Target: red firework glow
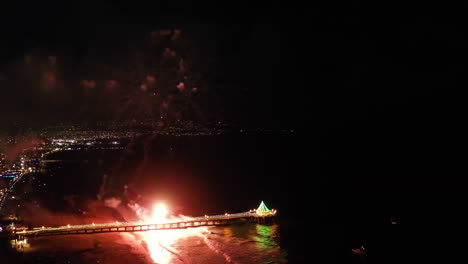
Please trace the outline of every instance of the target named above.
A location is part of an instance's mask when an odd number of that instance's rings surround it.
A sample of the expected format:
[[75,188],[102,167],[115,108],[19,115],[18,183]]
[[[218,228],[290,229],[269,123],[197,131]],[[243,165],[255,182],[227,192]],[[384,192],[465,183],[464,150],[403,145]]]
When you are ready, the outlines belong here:
[[154,222],[155,223],[161,223],[167,220],[168,211],[166,205],[162,203],[159,203],[154,206],[154,207],[152,215],[152,219]]
[[[202,236],[202,233],[206,230],[205,226],[201,228],[191,229],[179,229],[159,230],[143,232],[141,233],[142,239],[146,242],[150,256],[155,263],[168,264],[173,262],[174,252],[177,252],[172,247],[177,240],[191,236]],[[184,216],[177,217],[169,216],[170,211],[165,203],[160,202],[155,204],[151,213],[139,210],[137,212],[145,223],[166,223],[175,221],[179,221],[183,218],[188,218]]]

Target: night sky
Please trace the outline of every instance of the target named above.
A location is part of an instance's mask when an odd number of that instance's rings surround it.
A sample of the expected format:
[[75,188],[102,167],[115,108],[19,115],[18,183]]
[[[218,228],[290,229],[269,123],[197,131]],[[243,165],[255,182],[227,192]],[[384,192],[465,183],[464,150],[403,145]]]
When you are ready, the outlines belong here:
[[[0,50],[0,85],[3,108],[0,112],[0,120],[27,122],[31,114],[38,123],[62,121],[82,103],[63,93],[63,102],[48,103],[50,99],[34,86],[22,86],[10,81],[20,79],[19,66],[25,54],[54,55],[63,61],[64,76],[77,81],[81,76],[74,70],[80,68],[86,56],[106,61],[146,42],[152,29],[180,28],[191,36],[192,58],[207,84],[207,109],[222,109],[222,118],[249,126],[295,129],[301,140],[300,168],[291,168],[298,175],[289,182],[291,200],[298,209],[307,198],[319,197],[324,219],[339,219],[351,214],[359,219],[373,210],[384,216],[404,214],[414,222],[434,217],[440,221],[449,218],[447,213],[460,205],[463,188],[459,180],[464,174],[463,162],[466,155],[466,98],[463,94],[467,84],[466,69],[468,43],[465,6],[419,5],[381,4],[350,1],[333,6],[315,5],[306,6],[287,2],[257,4],[232,2],[226,5],[164,4],[155,1],[141,2],[106,1],[99,4],[79,0],[71,4],[49,4],[36,2],[34,7],[19,6],[3,9]],[[309,197],[310,188],[318,195]],[[312,180],[310,185],[303,184],[306,179]],[[90,105],[98,113],[100,107]],[[65,111],[56,112],[66,105]]]
[[[251,5],[247,8],[240,4],[212,9],[212,5],[202,5],[179,3],[166,4],[153,1],[137,1],[130,4],[123,2],[111,2],[91,3],[82,1],[72,4],[51,4],[37,3],[27,7],[14,6],[4,19],[1,53],[2,90],[8,104],[2,118],[28,123],[32,112],[36,113],[33,118],[40,121],[54,122],[75,119],[76,114],[84,105],[92,110],[86,111],[87,118],[106,119],[102,105],[79,97],[79,81],[91,79],[113,79],[112,73],[92,75],[93,69],[105,65],[116,68],[128,66],[132,68],[129,57],[138,52],[145,56],[149,55],[146,48],[151,43],[151,31],[180,28],[187,37],[190,48],[188,57],[193,61],[193,71],[201,75],[205,90],[204,111],[223,113],[214,118],[257,126],[274,126],[278,117],[287,122],[295,112],[290,110],[291,101],[297,96],[289,96],[286,91],[293,88],[275,89],[281,87],[280,81],[287,78],[286,71],[290,71],[292,65],[283,64],[283,57],[293,55],[296,61],[296,50],[289,48],[289,36],[294,35],[294,29],[278,24],[277,12],[280,8],[273,5]],[[33,63],[46,64],[48,56],[56,56],[59,80],[64,83],[60,89],[40,89],[35,81],[23,83],[29,73],[25,66],[25,56],[30,56]],[[118,108],[116,104],[109,107]],[[87,67],[91,62],[96,64]]]

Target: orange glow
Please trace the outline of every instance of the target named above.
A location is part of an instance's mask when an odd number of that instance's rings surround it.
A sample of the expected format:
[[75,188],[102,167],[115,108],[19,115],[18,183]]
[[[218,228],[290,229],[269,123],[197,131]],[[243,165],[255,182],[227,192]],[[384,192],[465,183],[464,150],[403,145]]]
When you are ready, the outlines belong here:
[[151,219],[153,223],[160,223],[168,220],[167,218],[168,214],[168,210],[166,205],[163,203],[159,203],[154,206],[152,214],[152,219]]
[[156,79],[155,77],[151,75],[147,75],[146,78],[147,82],[149,83],[153,83],[157,80]]
[[174,263],[175,252],[177,252],[177,249],[173,248],[174,244],[180,239],[189,237],[194,236],[199,236],[203,237],[203,232],[207,232],[207,227],[201,227],[194,229],[179,229],[161,230],[142,232],[141,234],[143,238],[147,244],[149,252],[150,257],[155,263],[162,264],[167,264]]
[[[200,235],[200,232],[205,229],[199,228],[201,229],[182,229],[160,230],[142,232],[141,235],[143,239],[147,244],[150,256],[155,263],[166,264],[173,263],[174,252],[178,251],[172,247],[175,243],[178,240],[185,237]],[[161,202],[155,204],[152,211],[147,215],[144,211],[140,211],[139,215],[144,222],[151,223],[165,223],[173,221],[179,221],[185,216],[176,217],[168,215],[170,211],[166,204]]]

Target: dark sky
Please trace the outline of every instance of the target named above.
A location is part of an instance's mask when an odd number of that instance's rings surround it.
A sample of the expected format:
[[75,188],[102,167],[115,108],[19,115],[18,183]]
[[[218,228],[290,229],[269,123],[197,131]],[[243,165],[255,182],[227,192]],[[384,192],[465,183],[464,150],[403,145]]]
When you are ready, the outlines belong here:
[[[41,97],[37,87],[15,87],[17,79],[21,79],[20,67],[25,55],[58,56],[65,79],[81,79],[76,70],[86,55],[106,60],[114,55],[118,57],[122,52],[148,40],[148,32],[156,29],[181,28],[190,35],[193,56],[198,70],[215,89],[216,96],[221,97],[227,115],[249,123],[263,123],[267,126],[281,122],[286,126],[298,127],[310,122],[319,124],[321,130],[351,120],[368,118],[374,107],[387,111],[396,105],[403,104],[405,108],[413,100],[435,105],[451,99],[448,91],[464,86],[466,36],[463,16],[443,14],[445,10],[463,14],[464,7],[425,6],[383,6],[356,1],[337,6],[307,6],[272,2],[257,4],[238,2],[222,6],[190,4],[168,1],[172,4],[156,1],[104,1],[97,3],[93,1],[78,1],[69,3],[40,2],[3,8],[0,54],[0,76],[11,81],[1,83],[2,95],[9,103],[2,113],[2,118],[26,120],[31,111],[52,107],[47,97]],[[57,109],[51,110],[41,116],[54,115]],[[50,120],[60,120],[64,117],[56,116]],[[72,99],[64,95],[71,104]],[[64,107],[57,103],[56,108]]]
[[[130,53],[141,50],[150,43],[150,31],[181,28],[190,40],[190,56],[193,61],[195,71],[201,74],[208,89],[206,102],[200,107],[222,112],[222,118],[256,126],[271,126],[273,120],[280,116],[287,122],[289,118],[289,103],[284,94],[288,88],[277,90],[279,78],[286,78],[285,71],[292,66],[282,64],[284,52],[295,53],[294,49],[288,47],[290,35],[294,39],[294,30],[289,23],[285,28],[276,13],[282,10],[273,4],[267,5],[238,4],[230,6],[203,5],[180,3],[167,4],[154,1],[118,2],[106,1],[99,3],[81,1],[74,3],[36,3],[26,6],[20,5],[4,9],[9,11],[2,19],[2,40],[0,50],[0,71],[2,75],[2,90],[6,105],[1,117],[9,122],[13,121],[38,123],[45,122],[51,123],[70,119],[70,114],[88,106],[99,120],[100,107],[76,96],[80,80],[89,78],[90,67],[83,73],[84,64],[86,60],[118,67],[124,65],[126,56]],[[47,62],[47,56],[57,56],[60,80],[65,83],[61,89],[45,92],[37,82],[24,83],[32,70],[25,69],[25,59],[28,55],[38,62],[36,68]],[[98,76],[110,80],[112,76]],[[212,107],[218,101],[220,106]]]

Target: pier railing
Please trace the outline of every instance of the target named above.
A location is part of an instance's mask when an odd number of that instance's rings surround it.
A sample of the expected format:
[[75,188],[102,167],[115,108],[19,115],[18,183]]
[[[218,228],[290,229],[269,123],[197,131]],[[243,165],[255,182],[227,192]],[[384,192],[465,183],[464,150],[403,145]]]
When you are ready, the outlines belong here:
[[16,230],[15,235],[26,237],[35,236],[67,235],[69,234],[91,234],[109,232],[136,232],[156,230],[178,229],[199,227],[204,226],[226,225],[235,223],[253,221],[265,221],[265,218],[269,218],[276,215],[276,211],[274,210],[267,213],[258,214],[254,211],[252,211],[241,213],[217,215],[208,216],[208,215],[197,217],[188,217],[182,219],[160,223],[134,222],[119,222],[100,224],[71,225],[56,227],[37,227],[30,230]]

